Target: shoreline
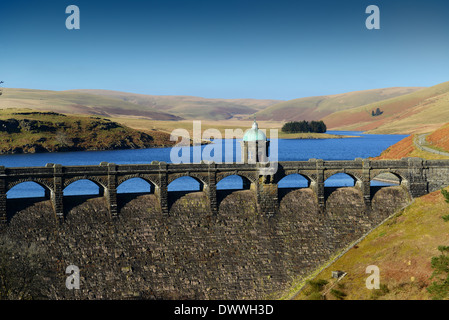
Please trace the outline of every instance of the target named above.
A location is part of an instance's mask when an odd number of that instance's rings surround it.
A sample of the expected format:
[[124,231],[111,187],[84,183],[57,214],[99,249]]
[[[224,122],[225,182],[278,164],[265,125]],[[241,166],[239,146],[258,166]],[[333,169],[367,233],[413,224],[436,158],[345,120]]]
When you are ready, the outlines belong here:
[[[353,138],[360,138],[360,136],[346,135],[339,135],[331,134],[323,133],[325,134],[319,133],[312,134],[310,133],[298,133],[296,134],[280,134],[278,138],[281,139],[302,139],[306,140],[307,139],[311,140],[330,139],[334,139]],[[288,136],[286,135],[300,135],[298,136]]]

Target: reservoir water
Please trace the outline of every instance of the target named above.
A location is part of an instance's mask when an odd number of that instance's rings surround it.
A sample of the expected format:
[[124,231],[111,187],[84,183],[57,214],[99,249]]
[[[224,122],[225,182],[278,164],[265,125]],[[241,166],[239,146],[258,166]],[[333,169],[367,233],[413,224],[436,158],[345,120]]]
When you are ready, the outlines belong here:
[[[350,131],[328,131],[332,134],[359,136],[355,138],[327,139],[278,139],[278,161],[306,161],[312,158],[328,160],[352,160],[356,158],[365,158],[378,156],[385,149],[406,137],[408,135],[373,135]],[[170,153],[173,148],[153,148],[149,149],[103,151],[92,151],[53,153],[6,155],[0,155],[0,165],[8,167],[44,166],[48,163],[55,163],[63,165],[98,165],[102,162],[109,162],[119,164],[148,164],[155,160],[170,163]],[[32,182],[18,184],[7,193],[8,198],[35,197],[43,196],[44,192],[42,187]],[[82,180],[69,185],[64,191],[64,195],[93,194],[98,194],[98,188],[93,182]],[[132,179],[125,182],[117,188],[119,193],[146,192],[150,191],[150,184],[140,179]],[[231,151],[233,160],[240,159],[240,144],[238,140],[217,140],[213,142],[221,146],[223,161],[230,158],[225,158]],[[200,184],[191,178],[185,177],[176,180],[169,185],[169,191],[198,190]],[[280,188],[302,187],[307,186],[306,180],[298,175],[293,175],[283,179],[279,184]],[[353,179],[344,174],[338,174],[333,176],[326,181],[326,186],[350,186],[354,184]],[[231,176],[217,183],[217,189],[240,189],[242,185],[241,177]],[[207,156],[203,152],[203,160],[209,160],[215,155]],[[192,148],[186,148],[182,151],[190,151],[190,157],[192,160]],[[211,145],[201,146],[202,150],[207,148],[211,149]]]

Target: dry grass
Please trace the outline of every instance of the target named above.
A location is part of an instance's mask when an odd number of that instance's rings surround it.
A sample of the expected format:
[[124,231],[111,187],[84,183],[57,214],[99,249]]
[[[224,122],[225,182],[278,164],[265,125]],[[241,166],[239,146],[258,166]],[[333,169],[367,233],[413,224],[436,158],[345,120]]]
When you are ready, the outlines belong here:
[[[341,130],[355,130],[366,131],[369,133],[381,133],[385,134],[398,133],[421,133],[435,129],[440,126],[449,121],[449,81],[435,86],[417,91],[413,93],[351,109],[333,113],[323,119],[329,128]],[[371,111],[379,107],[384,112],[381,116],[371,117]]]
[[241,117],[247,118],[258,111],[281,101],[279,100],[257,99],[210,99],[188,96],[163,96],[145,95],[122,92],[101,90],[81,90],[59,91],[24,89],[5,88],[0,103],[0,108],[30,108],[40,110],[49,110],[62,113],[79,113],[103,116],[134,116],[157,120],[204,119],[223,120]]
[[105,90],[74,90],[69,92],[86,93],[111,98],[133,103],[140,106],[145,109],[150,108],[163,111],[186,119],[200,119],[223,120],[229,119],[235,117],[242,117],[247,118],[258,111],[275,104],[281,102],[281,100],[260,99],[212,99],[190,96],[165,96],[147,95]]
[[430,147],[435,147],[436,149],[445,151],[449,150],[449,124],[445,124],[445,125],[428,135],[426,139],[429,144]]
[[258,118],[266,120],[267,119],[282,121],[307,120],[317,120],[322,118],[337,111],[349,109],[394,97],[414,92],[422,88],[405,87],[407,88],[394,88],[376,89],[352,92],[333,95],[310,97],[303,98],[282,102],[266,108],[260,111],[256,114]]
[[[340,281],[341,285],[339,290],[345,292],[347,300],[385,299],[392,300],[423,300],[431,299],[426,289],[430,283],[429,279],[432,273],[430,262],[432,257],[439,254],[437,247],[441,245],[448,245],[449,228],[447,224],[443,223],[442,216],[449,214],[449,206],[439,191],[416,199],[412,204],[372,232],[355,247],[351,249],[339,259],[319,273],[315,279],[323,279],[332,283],[331,271],[340,270],[347,272],[347,276]],[[372,264],[380,268],[380,283],[384,288],[388,288],[388,292],[380,290],[376,291],[367,289],[365,283],[368,276],[365,269]],[[308,299],[303,291],[295,299]],[[327,299],[333,299],[332,295],[328,295]]]
[[46,152],[92,150],[103,150],[154,147],[174,145],[169,139],[169,135],[163,132],[149,130],[148,134],[139,131],[99,117],[66,115],[60,113],[35,111],[27,109],[8,109],[0,111],[0,120],[4,121],[0,134],[0,153],[23,153]]
[[[371,159],[375,160],[398,159],[409,157],[417,157],[425,159],[448,159],[449,157],[421,150],[422,149],[417,148],[414,142],[416,138],[416,135],[412,135],[403,139],[397,143],[391,146],[381,153],[381,155]],[[438,150],[448,152],[449,146],[443,143],[440,144],[440,140],[438,140],[436,138],[440,137],[440,131],[438,130],[433,133],[427,137],[431,136],[436,139],[436,140],[432,140],[433,145],[431,146]],[[447,125],[442,131],[444,132],[448,130]],[[441,141],[446,142],[446,140],[443,136]],[[437,133],[435,136],[432,134]]]

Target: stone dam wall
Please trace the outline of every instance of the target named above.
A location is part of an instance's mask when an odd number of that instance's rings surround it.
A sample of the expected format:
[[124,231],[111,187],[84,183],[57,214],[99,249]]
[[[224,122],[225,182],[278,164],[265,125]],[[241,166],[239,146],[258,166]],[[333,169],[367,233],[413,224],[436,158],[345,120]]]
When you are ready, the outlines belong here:
[[[46,267],[50,270],[45,293],[48,299],[267,299],[278,298],[282,291],[289,288],[293,280],[310,272],[410,201],[407,191],[402,186],[380,188],[372,197],[371,209],[367,209],[361,191],[356,188],[327,189],[326,211],[320,213],[317,198],[311,188],[297,189],[282,195],[277,215],[269,216],[258,212],[254,190],[244,190],[220,194],[224,198],[220,203],[218,213],[211,213],[207,197],[204,192],[189,193],[181,196],[172,204],[169,215],[163,215],[156,195],[118,195],[119,214],[113,220],[103,197],[82,198],[66,197],[64,205],[68,213],[61,224],[55,219],[51,201],[45,200],[28,203],[21,201],[7,205],[14,213],[8,224],[2,225],[0,233],[5,234],[16,242],[36,245],[44,259]],[[68,290],[65,285],[66,277],[65,270],[68,265],[79,266],[81,279],[80,290]]]

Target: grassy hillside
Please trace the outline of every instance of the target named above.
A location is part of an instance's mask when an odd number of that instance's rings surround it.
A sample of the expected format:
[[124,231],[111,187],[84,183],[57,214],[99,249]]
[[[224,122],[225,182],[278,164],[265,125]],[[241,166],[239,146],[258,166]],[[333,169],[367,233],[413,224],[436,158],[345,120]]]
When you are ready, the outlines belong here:
[[236,99],[209,99],[200,97],[188,96],[163,96],[147,95],[105,90],[72,90],[72,92],[86,93],[120,100],[138,105],[145,109],[150,108],[155,109],[172,114],[185,119],[218,120],[224,120],[245,115],[253,114],[267,107],[280,102],[279,100]]
[[[367,131],[370,133],[414,133],[427,132],[436,129],[445,123],[449,122],[449,81],[435,86],[427,88],[405,95],[354,108],[333,113],[323,118],[323,120],[330,129]],[[378,108],[384,113],[378,116],[372,116],[372,111]]]
[[130,117],[157,120],[179,120],[183,119],[222,120],[246,116],[279,102],[279,100],[233,99],[208,99],[199,97],[183,96],[161,96],[145,95],[114,91],[102,90],[80,90],[58,91],[4,88],[0,101],[0,108],[28,108],[45,111],[52,111],[62,113],[95,115],[107,117]]
[[180,120],[181,118],[159,110],[149,107],[145,108],[136,104],[118,99],[110,98],[81,92],[57,91],[22,89],[13,89],[5,88],[0,99],[0,109],[13,108],[28,108],[43,111],[52,111],[61,113],[76,114],[83,114],[103,116],[127,116],[140,117],[157,120]]
[[104,150],[146,148],[172,145],[168,134],[155,131],[146,133],[132,129],[106,119],[84,116],[69,116],[52,112],[39,112],[31,110],[8,109],[0,112],[0,154],[28,153],[54,152],[63,151]]
[[[367,300],[372,299],[399,300],[431,299],[427,289],[431,282],[430,278],[433,270],[430,263],[432,257],[439,255],[438,246],[443,245],[448,245],[449,225],[443,221],[442,216],[449,214],[449,204],[445,202],[441,192],[437,191],[416,199],[411,205],[398,213],[392,218],[374,230],[363,240],[329,266],[318,272],[314,281],[323,280],[329,282],[320,292],[324,293],[334,285],[333,289],[342,292],[345,300]],[[370,290],[366,288],[365,282],[368,276],[366,269],[370,264],[378,267],[380,271],[380,290]],[[295,299],[310,299],[318,295],[312,294],[312,287],[307,285]],[[331,271],[340,270],[348,274],[337,283],[331,277]],[[326,299],[335,300],[336,296],[329,291],[326,295]]]
[[438,150],[449,152],[449,123],[446,124],[440,128],[432,132],[426,137],[426,141],[428,142],[430,146]]
[[[421,88],[395,88],[377,89],[326,96],[304,98],[287,101],[260,99],[211,99],[189,96],[155,96],[105,90],[80,90],[58,91],[6,88],[0,100],[0,108],[29,108],[37,110],[74,114],[85,114],[116,118],[122,117],[127,118],[168,121],[185,119],[192,120],[217,121],[230,120],[249,120],[255,113],[259,121],[267,120],[279,122],[297,120],[316,120],[327,116],[335,112],[415,92]],[[335,124],[331,120],[331,125]]]
[[391,88],[367,90],[333,95],[310,97],[281,102],[256,113],[257,119],[262,120],[292,121],[299,120],[317,120],[322,118],[337,111],[348,109],[391,98],[411,93],[423,88],[409,87],[404,88]]
[[[391,146],[381,153],[381,155],[373,159],[379,160],[386,159],[400,159],[404,157],[418,157],[426,159],[446,159],[449,157],[429,152],[428,152],[417,147],[416,142],[417,144],[418,134],[413,134]],[[431,132],[426,137],[426,146],[437,151],[449,152],[449,122],[438,129]]]

